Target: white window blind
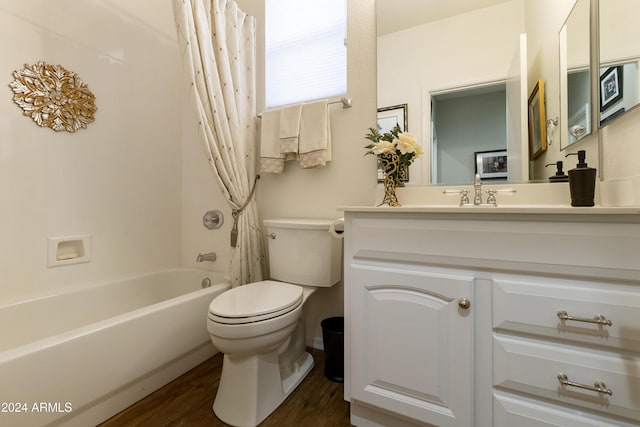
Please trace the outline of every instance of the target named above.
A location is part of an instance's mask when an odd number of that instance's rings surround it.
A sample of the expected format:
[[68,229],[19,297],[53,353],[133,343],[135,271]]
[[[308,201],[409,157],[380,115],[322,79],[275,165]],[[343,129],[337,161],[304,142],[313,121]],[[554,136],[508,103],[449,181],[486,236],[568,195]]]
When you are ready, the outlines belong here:
[[346,94],[346,79],[347,71],[345,39],[346,35],[346,0],[266,0],[266,23],[265,28],[266,50],[266,108],[312,100],[338,96]]

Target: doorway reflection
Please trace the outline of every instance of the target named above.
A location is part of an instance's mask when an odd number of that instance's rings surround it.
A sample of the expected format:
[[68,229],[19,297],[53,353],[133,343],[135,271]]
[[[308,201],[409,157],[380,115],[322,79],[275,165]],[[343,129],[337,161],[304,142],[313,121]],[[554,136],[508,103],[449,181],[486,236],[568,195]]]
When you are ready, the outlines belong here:
[[[465,88],[452,91],[441,92],[431,95],[431,183],[442,184],[454,185],[472,183],[476,172],[476,152],[507,152],[507,142],[506,84],[501,82],[478,87]],[[498,180],[506,180],[506,173],[504,177],[496,178]]]

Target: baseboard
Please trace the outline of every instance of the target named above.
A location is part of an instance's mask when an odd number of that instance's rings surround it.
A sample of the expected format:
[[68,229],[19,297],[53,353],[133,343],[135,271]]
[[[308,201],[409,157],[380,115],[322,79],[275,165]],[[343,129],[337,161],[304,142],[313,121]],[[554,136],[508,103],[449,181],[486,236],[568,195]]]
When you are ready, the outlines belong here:
[[324,348],[323,341],[322,337],[313,337],[311,341],[307,342],[307,346],[312,347],[312,348],[324,351]]

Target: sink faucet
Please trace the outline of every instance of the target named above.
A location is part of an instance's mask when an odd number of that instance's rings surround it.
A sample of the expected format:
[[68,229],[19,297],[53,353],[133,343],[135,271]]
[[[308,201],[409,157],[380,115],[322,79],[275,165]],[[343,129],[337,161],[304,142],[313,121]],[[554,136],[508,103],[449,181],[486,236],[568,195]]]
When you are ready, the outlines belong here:
[[208,253],[204,253],[206,254],[199,253],[196,259],[196,262],[211,261],[215,261],[217,257],[215,252],[212,252]]
[[482,182],[479,174],[475,174],[474,191],[474,205],[478,206],[482,204]]

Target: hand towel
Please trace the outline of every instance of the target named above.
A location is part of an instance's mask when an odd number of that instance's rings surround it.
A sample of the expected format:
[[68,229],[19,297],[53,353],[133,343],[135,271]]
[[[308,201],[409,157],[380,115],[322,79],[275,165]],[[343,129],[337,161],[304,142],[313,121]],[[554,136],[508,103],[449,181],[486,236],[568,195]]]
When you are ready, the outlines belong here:
[[331,160],[331,140],[330,123],[328,109],[328,104],[326,100],[303,104],[301,115],[299,146],[299,161],[302,168],[312,168],[326,165],[326,162]]
[[261,122],[261,135],[260,158],[260,173],[281,173],[284,167],[285,157],[280,148],[280,137],[279,133],[280,125],[280,115],[281,111],[278,109],[263,111]]
[[296,158],[298,151],[302,104],[297,104],[287,107],[281,109],[279,134],[280,140],[280,151],[286,155],[287,159],[292,158],[291,153],[295,153]]

